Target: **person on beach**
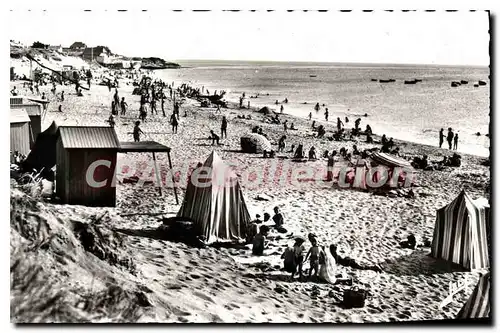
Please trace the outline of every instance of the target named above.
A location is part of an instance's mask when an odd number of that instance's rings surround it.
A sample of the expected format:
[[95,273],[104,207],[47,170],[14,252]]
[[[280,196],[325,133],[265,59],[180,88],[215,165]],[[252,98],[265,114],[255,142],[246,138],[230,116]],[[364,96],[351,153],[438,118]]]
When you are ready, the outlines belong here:
[[64,91],[61,92],[61,98],[60,96],[61,102],[64,102],[65,97],[64,96]]
[[316,150],[314,146],[312,146],[309,151],[308,154],[309,160],[315,160],[317,159]]
[[129,105],[125,102],[125,98],[123,96],[122,99],[120,103],[121,111],[121,115],[125,115],[126,114],[126,110],[128,106]]
[[381,272],[382,270],[378,265],[364,266],[359,264],[353,259],[349,257],[341,257],[337,252],[337,247],[335,244],[331,244],[333,245],[330,245],[330,253],[335,261],[337,263],[341,265],[346,267],[350,267],[355,269],[366,270],[372,270],[376,272]]
[[147,112],[145,103],[140,105],[139,114],[139,118],[144,122],[147,116]]
[[250,109],[250,101],[248,101],[247,106],[248,109]]
[[111,127],[114,128],[115,124],[115,122],[113,114],[112,113],[108,119],[108,122]]
[[318,277],[319,275],[319,279],[327,283],[333,284],[337,281],[336,277],[336,269],[335,260],[331,254],[325,250],[325,246],[321,246],[321,250],[319,254],[319,263],[320,267]]
[[308,117],[310,121],[312,118],[312,112],[310,112]]
[[143,134],[145,133],[140,129],[139,124],[140,126],[140,121],[136,121],[135,124],[133,131],[133,134],[134,142],[140,142],[140,136],[141,132]]
[[58,111],[60,112],[64,112],[62,110],[62,106],[61,103],[58,107]]
[[286,133],[288,128],[287,121],[288,123],[288,120],[284,120],[286,121],[283,123],[284,128],[284,132]]
[[454,136],[454,132],[453,134],[452,128],[448,128],[447,140],[448,142],[449,148],[451,151],[452,147],[452,143]]
[[111,109],[111,114],[114,115],[118,113],[116,111],[115,100],[112,100]]
[[275,103],[277,106],[279,104],[278,100],[276,100]]
[[284,103],[288,103],[288,99],[286,98],[285,97]]
[[444,130],[442,127],[439,132],[439,148],[442,148],[442,145],[444,141],[445,136],[444,134]]
[[221,113],[221,108],[220,104],[217,104],[217,108],[216,113]]
[[170,123],[172,127],[172,133],[176,134],[178,129],[178,121],[177,117],[175,113],[173,113],[170,118]]
[[283,152],[284,148],[285,150],[286,142],[286,135],[284,135],[279,139],[278,146],[278,152]]
[[280,113],[283,113],[284,109],[284,107],[282,104],[280,108]]
[[320,109],[320,107],[319,102],[317,103],[316,104],[314,108],[317,113]]
[[328,108],[326,108],[325,111],[324,116],[325,114],[325,120],[328,121],[329,111],[328,113]]
[[327,182],[329,182],[333,181],[334,175],[334,166],[337,159],[338,161],[337,157],[336,159],[337,151],[333,150],[331,155],[328,156],[327,169]]
[[164,117],[166,117],[165,109],[164,106],[165,102],[165,98],[164,94],[162,94],[161,99],[161,108],[163,116]]
[[221,144],[219,143],[220,137],[218,135],[217,136],[213,130],[210,130],[210,135],[211,133],[210,139],[212,140],[212,144],[213,146],[216,142],[218,146],[219,145]]
[[295,261],[295,257],[294,248],[289,246],[288,245],[281,257],[284,261],[284,270],[287,272],[292,274],[291,279],[292,279],[296,272],[297,266],[296,262]]
[[339,116],[337,119],[337,130],[340,132],[342,128],[344,125],[344,124],[341,120]]
[[349,124],[349,119],[346,115],[345,120],[346,125],[348,122]]
[[456,133],[454,137],[454,145],[453,149],[456,150],[457,150],[458,144],[458,133]]
[[[302,271],[304,259],[303,254],[305,250],[304,244],[305,240],[301,237],[299,237],[295,239],[295,243],[293,247],[295,258],[295,262],[297,266],[296,265],[299,275],[299,280],[303,280],[303,271]],[[294,272],[291,278],[293,279],[295,275],[296,272]]]
[[263,224],[260,228],[259,233],[257,233],[253,239],[252,250],[252,254],[260,256],[264,254],[264,250],[266,246],[266,238],[268,234],[269,230],[269,227]]
[[361,120],[361,118],[357,118],[355,121],[355,130],[356,134],[359,133],[359,127]]
[[309,257],[310,259],[309,263],[310,265],[309,273],[308,275],[308,279],[310,279],[313,271],[314,271],[314,277],[317,278],[319,269],[319,260],[321,249],[318,245],[317,241],[314,237],[311,242],[312,246],[309,250],[304,260],[305,261],[307,261]]
[[228,124],[226,116],[223,116],[221,126],[221,138],[227,138],[227,126]]
[[10,92],[13,96],[17,96],[18,94],[18,92],[16,86],[14,86],[12,90]]
[[276,207],[278,206],[274,207],[274,211],[275,215],[272,218],[275,224],[275,228],[281,228],[284,224],[284,218],[278,207]]
[[312,129],[316,129],[316,124],[315,126],[316,121],[315,120],[313,121],[311,127],[312,125]]
[[372,135],[373,133],[370,125],[368,124],[366,125],[365,134],[368,135]]
[[151,106],[151,113],[152,115],[154,111],[155,114],[158,114],[156,106],[156,99],[154,98],[153,97],[150,104]]
[[386,145],[388,141],[386,136],[384,133],[381,139],[382,146],[385,146]]

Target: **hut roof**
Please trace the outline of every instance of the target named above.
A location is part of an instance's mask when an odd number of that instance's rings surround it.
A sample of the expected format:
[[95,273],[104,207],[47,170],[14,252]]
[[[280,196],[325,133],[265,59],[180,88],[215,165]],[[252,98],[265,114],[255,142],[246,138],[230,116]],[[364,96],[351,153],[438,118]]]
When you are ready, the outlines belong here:
[[25,109],[11,109],[10,112],[10,123],[21,123],[30,122],[30,119]]
[[32,103],[27,103],[25,104],[14,104],[10,105],[10,108],[13,109],[24,109],[30,117],[31,116],[40,116],[41,114],[41,108],[40,104]]
[[170,152],[170,148],[157,142],[153,141],[144,141],[142,142],[120,142],[119,152],[125,153],[132,152]]
[[119,142],[114,128],[110,127],[100,127],[78,126],[62,126],[58,128],[62,142],[64,148],[98,148],[119,149]]

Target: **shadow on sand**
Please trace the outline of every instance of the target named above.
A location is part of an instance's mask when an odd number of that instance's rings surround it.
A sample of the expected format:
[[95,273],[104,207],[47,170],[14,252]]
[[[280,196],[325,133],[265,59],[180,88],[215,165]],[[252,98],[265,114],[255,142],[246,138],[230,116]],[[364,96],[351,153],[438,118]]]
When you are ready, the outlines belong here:
[[435,258],[430,256],[430,250],[416,250],[409,255],[400,257],[396,259],[386,261],[379,264],[383,272],[399,276],[408,275],[416,276],[421,275],[429,275],[446,273],[457,272],[466,272],[466,269],[454,263],[441,259]]

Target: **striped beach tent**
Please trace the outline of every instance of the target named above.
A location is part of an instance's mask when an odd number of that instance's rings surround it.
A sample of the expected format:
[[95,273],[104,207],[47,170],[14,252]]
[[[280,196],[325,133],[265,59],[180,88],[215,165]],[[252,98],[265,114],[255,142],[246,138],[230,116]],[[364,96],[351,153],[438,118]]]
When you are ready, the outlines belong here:
[[223,161],[214,150],[204,163],[202,167],[195,169],[190,177],[183,202],[177,216],[180,217],[188,218],[194,221],[195,227],[199,234],[205,236],[205,243],[232,241],[245,239],[247,234],[250,217],[237,176]]
[[463,190],[451,203],[437,211],[436,221],[435,226],[431,250],[431,256],[444,259],[460,265],[467,269],[477,269],[489,267],[490,215],[489,206],[485,199],[476,200],[472,200],[466,192]]
[[490,314],[490,288],[491,282],[490,273],[488,272],[480,277],[479,281],[470,297],[459,312],[456,319],[483,318],[488,318]]

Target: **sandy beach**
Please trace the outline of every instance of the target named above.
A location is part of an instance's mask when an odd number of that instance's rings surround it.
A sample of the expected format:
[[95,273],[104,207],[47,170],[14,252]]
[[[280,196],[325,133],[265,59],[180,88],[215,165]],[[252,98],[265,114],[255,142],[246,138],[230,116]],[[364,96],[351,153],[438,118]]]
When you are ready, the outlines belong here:
[[[253,219],[256,214],[271,213],[276,205],[284,214],[287,234],[270,233],[270,245],[262,257],[251,256],[251,245],[238,249],[215,248],[197,249],[183,244],[113,232],[112,230],[151,230],[160,226],[162,217],[175,216],[180,206],[176,205],[166,153],[157,155],[164,184],[161,198],[155,185],[123,184],[123,178],[136,175],[154,180],[150,154],[119,154],[120,168],[117,172],[117,208],[93,208],[35,202],[15,188],[11,188],[11,248],[22,248],[29,234],[15,225],[20,218],[33,228],[43,220],[48,235],[54,235],[56,241],[26,255],[35,265],[39,265],[44,278],[54,282],[53,287],[68,294],[62,298],[74,312],[66,318],[84,318],[93,322],[130,321],[117,306],[96,313],[78,305],[84,296],[108,292],[112,286],[119,286],[131,303],[139,295],[146,305],[134,310],[132,318],[140,322],[321,322],[348,323],[453,319],[472,292],[480,272],[461,271],[429,256],[430,248],[404,249],[398,245],[412,232],[420,242],[425,238],[432,240],[436,210],[446,205],[464,188],[474,197],[486,196],[490,177],[490,168],[480,164],[484,158],[463,154],[461,167],[435,171],[418,171],[414,198],[380,196],[353,189],[340,189],[307,179],[298,183],[284,179],[284,169],[290,177],[300,165],[291,161],[292,153],[278,153],[278,159],[264,159],[261,155],[240,153],[240,137],[259,124],[275,145],[283,133],[283,126],[263,123],[263,116],[254,110],[238,109],[233,105],[219,113],[213,108],[202,108],[197,101],[186,99],[181,106],[178,134],[172,134],[168,121],[173,109],[172,101],[166,100],[165,107],[167,117],[163,117],[160,105],[158,115],[149,115],[140,128],[146,133],[142,140],[153,140],[170,147],[181,202],[184,194],[186,169],[204,161],[214,149],[225,161],[232,163],[240,177],[247,205]],[[364,308],[344,309],[336,305],[347,286],[312,282],[290,282],[282,267],[281,253],[293,240],[293,235],[306,235],[313,231],[322,245],[338,244],[340,253],[366,265],[380,265],[382,272],[339,267],[339,273],[354,278],[354,284],[369,289],[370,295]],[[107,125],[114,90],[94,84],[81,98],[76,95],[73,86],[57,86],[57,91],[65,90],[66,101],[58,102],[48,86],[40,88],[51,101],[42,125],[45,130],[54,120],[59,125]],[[91,217],[108,213],[99,226],[121,242],[116,252],[134,262],[133,268],[100,259],[84,249],[69,226],[76,221],[87,223]],[[292,144],[303,143],[306,150],[314,145],[319,155],[324,151],[357,145],[360,150],[381,145],[348,141],[340,142],[314,138],[310,121],[281,114],[298,129],[287,132],[287,152]],[[120,141],[132,141],[133,124],[139,113],[139,96],[132,95],[133,86],[130,80],[121,80],[118,91],[128,104],[127,114],[116,118],[115,130]],[[394,140],[404,156],[428,155],[430,160],[439,160],[453,153],[445,149]],[[448,285],[469,277],[471,284],[455,296],[454,301],[440,310],[439,305],[448,294]],[[210,128],[219,133],[222,115],[228,118],[228,137],[214,147],[208,139]],[[326,167],[326,158],[304,163],[309,168],[321,170]],[[42,212],[39,219],[25,212],[31,204]],[[251,180],[263,171],[266,176],[260,184]],[[269,201],[256,200],[259,195],[271,196]],[[20,82],[11,82],[25,95]],[[327,134],[333,131],[335,123],[326,126]],[[251,115],[251,119],[238,119],[238,115]],[[369,117],[362,120],[362,128],[369,122]],[[60,250],[68,254],[59,258]],[[159,215],[139,215],[135,213],[146,213]],[[63,112],[57,111],[60,103]]]

